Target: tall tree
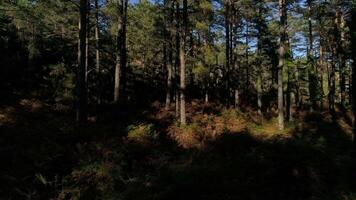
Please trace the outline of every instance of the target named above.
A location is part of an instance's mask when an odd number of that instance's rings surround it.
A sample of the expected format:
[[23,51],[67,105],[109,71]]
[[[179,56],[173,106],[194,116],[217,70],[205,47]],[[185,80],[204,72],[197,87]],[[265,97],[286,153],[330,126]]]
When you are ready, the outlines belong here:
[[279,6],[280,26],[280,42],[279,55],[278,76],[278,126],[280,130],[284,130],[284,120],[283,89],[283,68],[285,64],[286,49],[287,43],[287,9],[286,0],[279,0]]
[[117,50],[115,72],[115,77],[114,98],[114,102],[118,103],[119,99],[120,98],[125,99],[124,95],[126,88],[126,67],[127,61],[126,38],[126,28],[127,14],[127,10],[128,0],[118,0],[117,5],[117,17],[118,15],[117,24],[117,32],[118,30],[117,39]]
[[259,1],[256,1],[258,8],[256,19],[257,39],[257,79],[256,83],[257,101],[257,107],[258,113],[262,119],[262,69],[262,61],[263,57],[262,56],[263,50],[263,46],[264,32],[267,27],[264,24],[263,10],[264,10],[263,6],[263,2],[261,0],[257,0]]
[[87,17],[88,1],[86,0],[80,0],[80,9],[79,32],[79,40],[78,59],[77,86],[77,101],[78,99],[77,106],[77,122],[81,123],[85,123],[87,120],[87,81],[86,76],[87,72],[86,65],[86,48],[87,26]]
[[[351,17],[351,22],[350,20],[351,27],[350,25],[351,39],[351,44],[352,54],[351,52],[353,62],[352,65],[352,88],[353,94],[352,98],[353,108],[354,117],[355,119],[356,113],[356,88],[354,84],[356,83],[356,0],[352,0]],[[354,156],[356,156],[356,120],[354,119],[353,134],[353,148]]]
[[99,17],[99,0],[95,0],[95,50],[96,70],[98,74],[100,71],[100,34]]
[[231,9],[232,6],[230,0],[225,0],[224,4],[225,8],[225,38],[226,64],[226,71],[225,75],[226,81],[226,101],[227,105],[229,105],[230,97],[230,73],[231,53]]
[[346,46],[346,35],[345,18],[344,13],[342,8],[343,6],[341,2],[338,2],[337,9],[337,15],[336,13],[337,18],[336,22],[337,22],[338,31],[339,35],[337,48],[338,52],[339,72],[339,77],[340,95],[340,99],[341,109],[345,111],[346,91],[346,55],[345,55],[347,47]]
[[186,125],[186,119],[185,100],[185,93],[186,87],[185,78],[185,74],[186,60],[185,56],[186,38],[188,30],[188,4],[187,0],[183,0],[183,26],[181,29],[181,35],[179,51],[180,63],[180,119],[181,125]]
[[173,11],[171,8],[172,1],[166,0],[164,0],[164,62],[167,72],[167,83],[166,96],[166,100],[165,105],[167,110],[168,109],[170,105],[172,96],[171,97],[172,91],[172,87],[173,67],[173,56],[172,35],[173,15]]
[[314,60],[313,49],[314,49],[313,45],[314,41],[313,36],[313,31],[312,14],[313,10],[312,6],[313,0],[307,0],[307,9],[308,29],[308,43],[309,45],[307,49],[308,70],[309,88],[309,99],[311,103],[311,109],[314,110],[316,109],[317,101],[317,89],[318,89],[317,85],[316,66]]

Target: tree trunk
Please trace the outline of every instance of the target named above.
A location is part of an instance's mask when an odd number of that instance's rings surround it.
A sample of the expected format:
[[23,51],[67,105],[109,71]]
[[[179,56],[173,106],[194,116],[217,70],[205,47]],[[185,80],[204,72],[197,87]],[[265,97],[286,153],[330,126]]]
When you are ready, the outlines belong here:
[[[124,100],[125,100],[126,84],[126,66],[127,62],[126,41],[126,32],[127,10],[127,0],[120,0],[117,6],[118,6],[118,22],[117,27],[118,25],[117,48],[116,63],[115,70],[115,74],[114,103],[118,103],[120,98]],[[120,87],[122,88],[120,92]]]
[[168,11],[168,13],[165,13],[165,21],[164,38],[165,36],[164,50],[165,66],[167,70],[167,80],[166,99],[165,106],[166,110],[168,110],[171,103],[172,86],[173,66],[172,61],[173,57],[172,53],[171,28],[173,22],[173,18],[171,14],[171,11],[169,3],[167,1],[169,0],[165,0],[164,4]]
[[329,111],[334,117],[335,113],[335,75],[336,63],[335,59],[336,53],[336,49],[335,47],[331,47],[332,51],[332,59],[331,68],[329,73],[328,88],[329,91],[328,96]]
[[249,23],[250,22],[246,21],[246,30],[245,41],[246,47],[245,51],[246,67],[246,72],[245,93],[247,96],[247,100],[249,100],[249,88],[250,84],[249,80],[250,78],[249,61]]
[[99,24],[99,8],[98,1],[100,0],[95,0],[95,32],[95,41],[96,57],[95,55],[96,61],[96,70],[98,74],[100,71],[100,44],[99,42],[100,38],[100,34],[99,29],[100,31]]
[[355,117],[356,113],[356,88],[354,85],[356,82],[356,3],[354,0],[353,3],[351,11],[351,21],[350,32],[352,33],[351,36],[351,51],[352,49],[351,56],[353,61],[352,66],[352,89],[353,93],[352,97],[353,109],[354,118],[353,135],[353,157],[356,158],[356,121]]
[[126,87],[127,79],[126,81],[127,74],[126,69],[127,71],[127,58],[126,39],[126,32],[127,16],[127,12],[128,0],[122,0],[123,8],[123,16],[122,35],[122,44],[120,53],[121,61],[121,69],[122,67],[121,74],[122,88],[122,92],[121,96],[124,101],[126,101],[127,97],[126,91]]
[[86,53],[85,59],[86,73],[85,77],[86,79],[86,83],[88,78],[89,61],[89,46],[90,30],[90,5],[91,7],[90,2],[90,0],[88,0],[87,3],[87,13],[86,11],[87,25],[86,27],[87,29],[85,42],[86,48],[85,54]]
[[346,91],[346,85],[345,87],[346,81],[346,73],[345,75],[346,69],[346,60],[345,51],[346,47],[345,43],[346,38],[345,27],[345,21],[344,16],[341,10],[339,8],[337,16],[338,18],[337,20],[340,37],[340,42],[338,42],[339,65],[339,75],[340,95],[340,99],[341,109],[345,111]]
[[102,90],[101,86],[101,82],[100,65],[100,42],[99,44],[100,36],[99,17],[99,6],[98,1],[100,0],[95,0],[95,60],[97,79],[97,83],[96,87],[97,95],[97,103],[100,104],[101,104],[101,94],[102,94],[101,90]]
[[279,130],[284,130],[284,115],[283,94],[283,67],[285,63],[286,46],[286,42],[287,38],[286,39],[287,27],[287,18],[286,5],[286,1],[284,0],[279,0],[279,4],[280,24],[280,44],[279,55],[278,76],[278,124]]
[[[179,55],[180,49],[180,11],[180,5],[179,1],[176,1],[176,6],[175,19],[176,24],[174,25],[176,26],[175,29],[176,34],[175,37],[175,46],[176,52],[175,57],[174,74],[173,72],[174,78],[174,88],[175,108],[175,114],[178,119],[180,115],[180,101],[179,94],[180,96],[179,85],[178,87],[179,80],[178,71],[180,63],[180,59]],[[173,8],[171,9],[174,9],[174,5]]]
[[307,0],[308,12],[308,43],[309,43],[307,55],[308,61],[308,69],[309,89],[309,98],[311,106],[311,111],[315,111],[316,110],[317,100],[317,82],[316,71],[313,54],[313,37],[312,18],[312,0]]
[[118,33],[116,41],[117,43],[116,50],[117,48],[116,55],[115,76],[114,98],[114,102],[119,104],[120,92],[120,86],[121,80],[120,82],[121,76],[121,64],[120,59],[121,61],[121,56],[122,36],[122,12],[121,7],[122,6],[118,5],[118,21],[117,25]]
[[79,34],[79,41],[78,58],[78,62],[77,83],[77,115],[76,119],[78,123],[82,124],[86,122],[87,120],[87,87],[86,72],[87,74],[86,67],[86,47],[87,25],[87,0],[80,0],[80,11]]
[[226,71],[225,75],[226,81],[226,95],[225,93],[226,102],[227,106],[229,106],[230,92],[230,58],[230,47],[231,49],[230,42],[230,1],[226,1],[228,2],[225,2],[225,32],[226,52]]
[[185,77],[185,48],[188,23],[187,0],[183,0],[183,24],[184,30],[182,29],[181,39],[180,44],[179,52],[180,60],[180,119],[181,125],[186,125],[186,119],[185,100],[185,92],[186,88]]
[[263,29],[262,31],[263,25],[263,19],[264,21],[262,14],[262,2],[259,2],[259,4],[256,28],[257,28],[257,78],[256,82],[257,100],[257,108],[258,114],[260,117],[262,122],[262,120],[262,73],[262,64],[263,40]]
[[323,88],[324,82],[324,67],[325,69],[324,60],[324,42],[322,37],[320,33],[320,38],[319,55],[319,61],[320,77],[319,76],[320,82],[320,88],[319,86],[320,94],[320,111],[324,110],[323,109],[324,99],[324,86]]

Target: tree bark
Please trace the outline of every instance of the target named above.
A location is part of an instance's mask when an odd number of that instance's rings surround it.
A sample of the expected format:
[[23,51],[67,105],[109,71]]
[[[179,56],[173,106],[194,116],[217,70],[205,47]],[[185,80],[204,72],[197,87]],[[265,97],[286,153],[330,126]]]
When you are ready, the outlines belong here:
[[95,55],[96,61],[96,70],[98,74],[100,71],[100,38],[99,18],[99,8],[98,1],[100,0],[95,0],[95,33],[95,41],[96,57]]
[[225,93],[226,102],[227,106],[229,106],[230,100],[230,62],[231,64],[230,57],[230,47],[231,49],[230,42],[230,10],[231,4],[230,6],[230,1],[226,1],[225,4],[225,41],[226,67],[225,77],[226,79],[226,95]]
[[324,99],[324,86],[323,88],[324,82],[324,72],[325,68],[324,59],[325,61],[324,52],[324,40],[321,34],[319,34],[320,36],[319,53],[319,63],[320,75],[319,80],[320,78],[320,88],[319,86],[320,94],[320,111],[324,110],[323,109]]
[[86,72],[87,74],[86,65],[86,47],[87,25],[87,0],[80,0],[80,9],[79,32],[79,42],[78,57],[77,88],[77,107],[76,118],[77,122],[81,124],[86,123],[87,119],[87,87]]
[[353,109],[354,118],[353,135],[353,157],[356,158],[356,112],[356,88],[354,85],[356,82],[356,1],[353,1],[351,12],[351,20],[350,24],[351,24],[350,28],[351,36],[351,51],[352,49],[351,56],[353,61],[352,66],[352,89],[353,93],[352,97]]
[[346,91],[346,85],[345,87],[346,81],[346,73],[345,75],[346,69],[346,60],[345,51],[346,47],[345,42],[346,42],[345,23],[344,15],[341,10],[341,8],[338,8],[337,16],[337,20],[340,38],[339,39],[338,45],[339,67],[339,75],[340,95],[340,99],[341,109],[345,111]]
[[335,47],[331,47],[332,53],[332,59],[331,68],[329,71],[328,86],[329,94],[328,92],[328,97],[329,111],[332,115],[333,117],[335,114],[335,79],[336,63],[335,58],[337,54],[336,53],[336,49]]
[[180,60],[180,119],[181,125],[186,125],[186,119],[185,100],[185,92],[186,88],[185,77],[185,51],[186,37],[188,29],[188,14],[187,9],[188,3],[187,5],[187,0],[183,0],[183,24],[184,30],[182,29],[181,39],[180,44],[179,52]]
[[249,59],[249,23],[250,22],[246,21],[246,30],[245,41],[246,47],[245,51],[246,67],[246,72],[245,93],[247,96],[247,100],[249,100],[249,89],[250,83],[249,78],[250,80]]
[[[120,0],[117,6],[118,8],[118,22],[117,27],[118,25],[117,48],[116,62],[115,71],[115,77],[114,98],[114,102],[117,103],[119,102],[120,98],[124,100],[125,100],[126,84],[126,67],[127,61],[126,40],[126,30],[127,12],[127,8],[128,0]],[[121,86],[121,91],[120,89]]]
[[86,52],[85,59],[86,73],[85,77],[86,79],[86,83],[88,78],[89,61],[89,46],[90,30],[90,12],[91,12],[90,8],[91,4],[90,6],[90,0],[87,0],[87,6],[86,19],[87,17],[86,21],[87,25],[86,26],[87,29],[85,42],[86,48],[85,54]]
[[[179,80],[178,71],[180,64],[180,59],[179,55],[180,49],[180,5],[179,1],[176,1],[175,24],[176,33],[175,38],[175,46],[176,52],[175,57],[174,74],[173,72],[174,78],[173,76],[174,82],[174,88],[175,108],[175,114],[178,119],[180,115],[180,96],[179,98],[180,93],[178,83],[179,85]],[[174,5],[173,8],[174,10]]]
[[263,40],[263,29],[262,31],[263,25],[262,6],[262,2],[259,2],[259,4],[256,28],[257,28],[257,75],[256,85],[257,97],[257,110],[262,122],[262,66],[263,68],[262,64]]
[[316,110],[317,102],[317,84],[316,69],[314,61],[313,50],[313,36],[312,17],[312,0],[307,0],[308,14],[308,43],[309,43],[307,55],[308,61],[308,69],[309,89],[309,98],[311,106],[311,110],[314,111]]
[[117,103],[119,102],[120,94],[120,86],[121,80],[120,82],[121,76],[121,61],[120,63],[121,58],[120,54],[121,54],[122,38],[122,14],[121,7],[122,6],[118,5],[118,13],[119,11],[117,27],[118,31],[116,49],[117,47],[116,56],[115,74],[115,78],[114,97],[114,102]]
[[165,65],[167,72],[167,80],[166,99],[165,106],[166,110],[168,110],[171,103],[172,85],[173,67],[172,58],[173,60],[172,49],[172,40],[171,28],[173,21],[173,17],[172,17],[170,4],[168,0],[165,0],[164,4],[166,9],[168,10],[168,13],[165,13],[165,21],[164,38],[165,36],[164,51]]
[[284,114],[283,95],[283,68],[285,63],[286,45],[286,40],[287,40],[286,36],[287,32],[287,19],[286,4],[286,0],[279,0],[279,5],[280,25],[280,44],[279,55],[278,76],[278,124],[279,130],[284,130]]

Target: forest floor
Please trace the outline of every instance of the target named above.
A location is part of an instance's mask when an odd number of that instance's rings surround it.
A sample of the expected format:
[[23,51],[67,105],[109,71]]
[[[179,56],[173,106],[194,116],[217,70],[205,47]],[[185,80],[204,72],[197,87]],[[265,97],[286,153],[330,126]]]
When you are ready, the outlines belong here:
[[148,199],[192,199],[215,200],[233,199],[242,200],[272,199],[295,200],[349,200],[356,199],[356,176],[350,155],[351,138],[352,130],[350,117],[339,114],[335,121],[327,112],[313,113],[302,111],[296,114],[292,122],[288,122],[284,131],[278,131],[275,115],[265,116],[262,122],[254,111],[239,112],[234,109],[226,109],[218,104],[195,101],[187,105],[189,125],[180,128],[176,122],[174,108],[166,110],[158,102],[147,108],[132,106],[117,107],[110,105],[105,105],[91,109],[91,115],[87,126],[79,127],[73,122],[74,114],[69,107],[60,104],[56,105],[48,104],[36,99],[18,99],[12,103],[3,103],[0,107],[0,157],[3,162],[0,166],[0,199]]

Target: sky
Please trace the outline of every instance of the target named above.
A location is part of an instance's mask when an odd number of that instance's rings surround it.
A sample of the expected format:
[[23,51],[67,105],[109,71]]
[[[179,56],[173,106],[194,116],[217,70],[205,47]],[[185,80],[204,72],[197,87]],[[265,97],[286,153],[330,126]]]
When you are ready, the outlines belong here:
[[130,3],[136,3],[140,0],[129,0]]

